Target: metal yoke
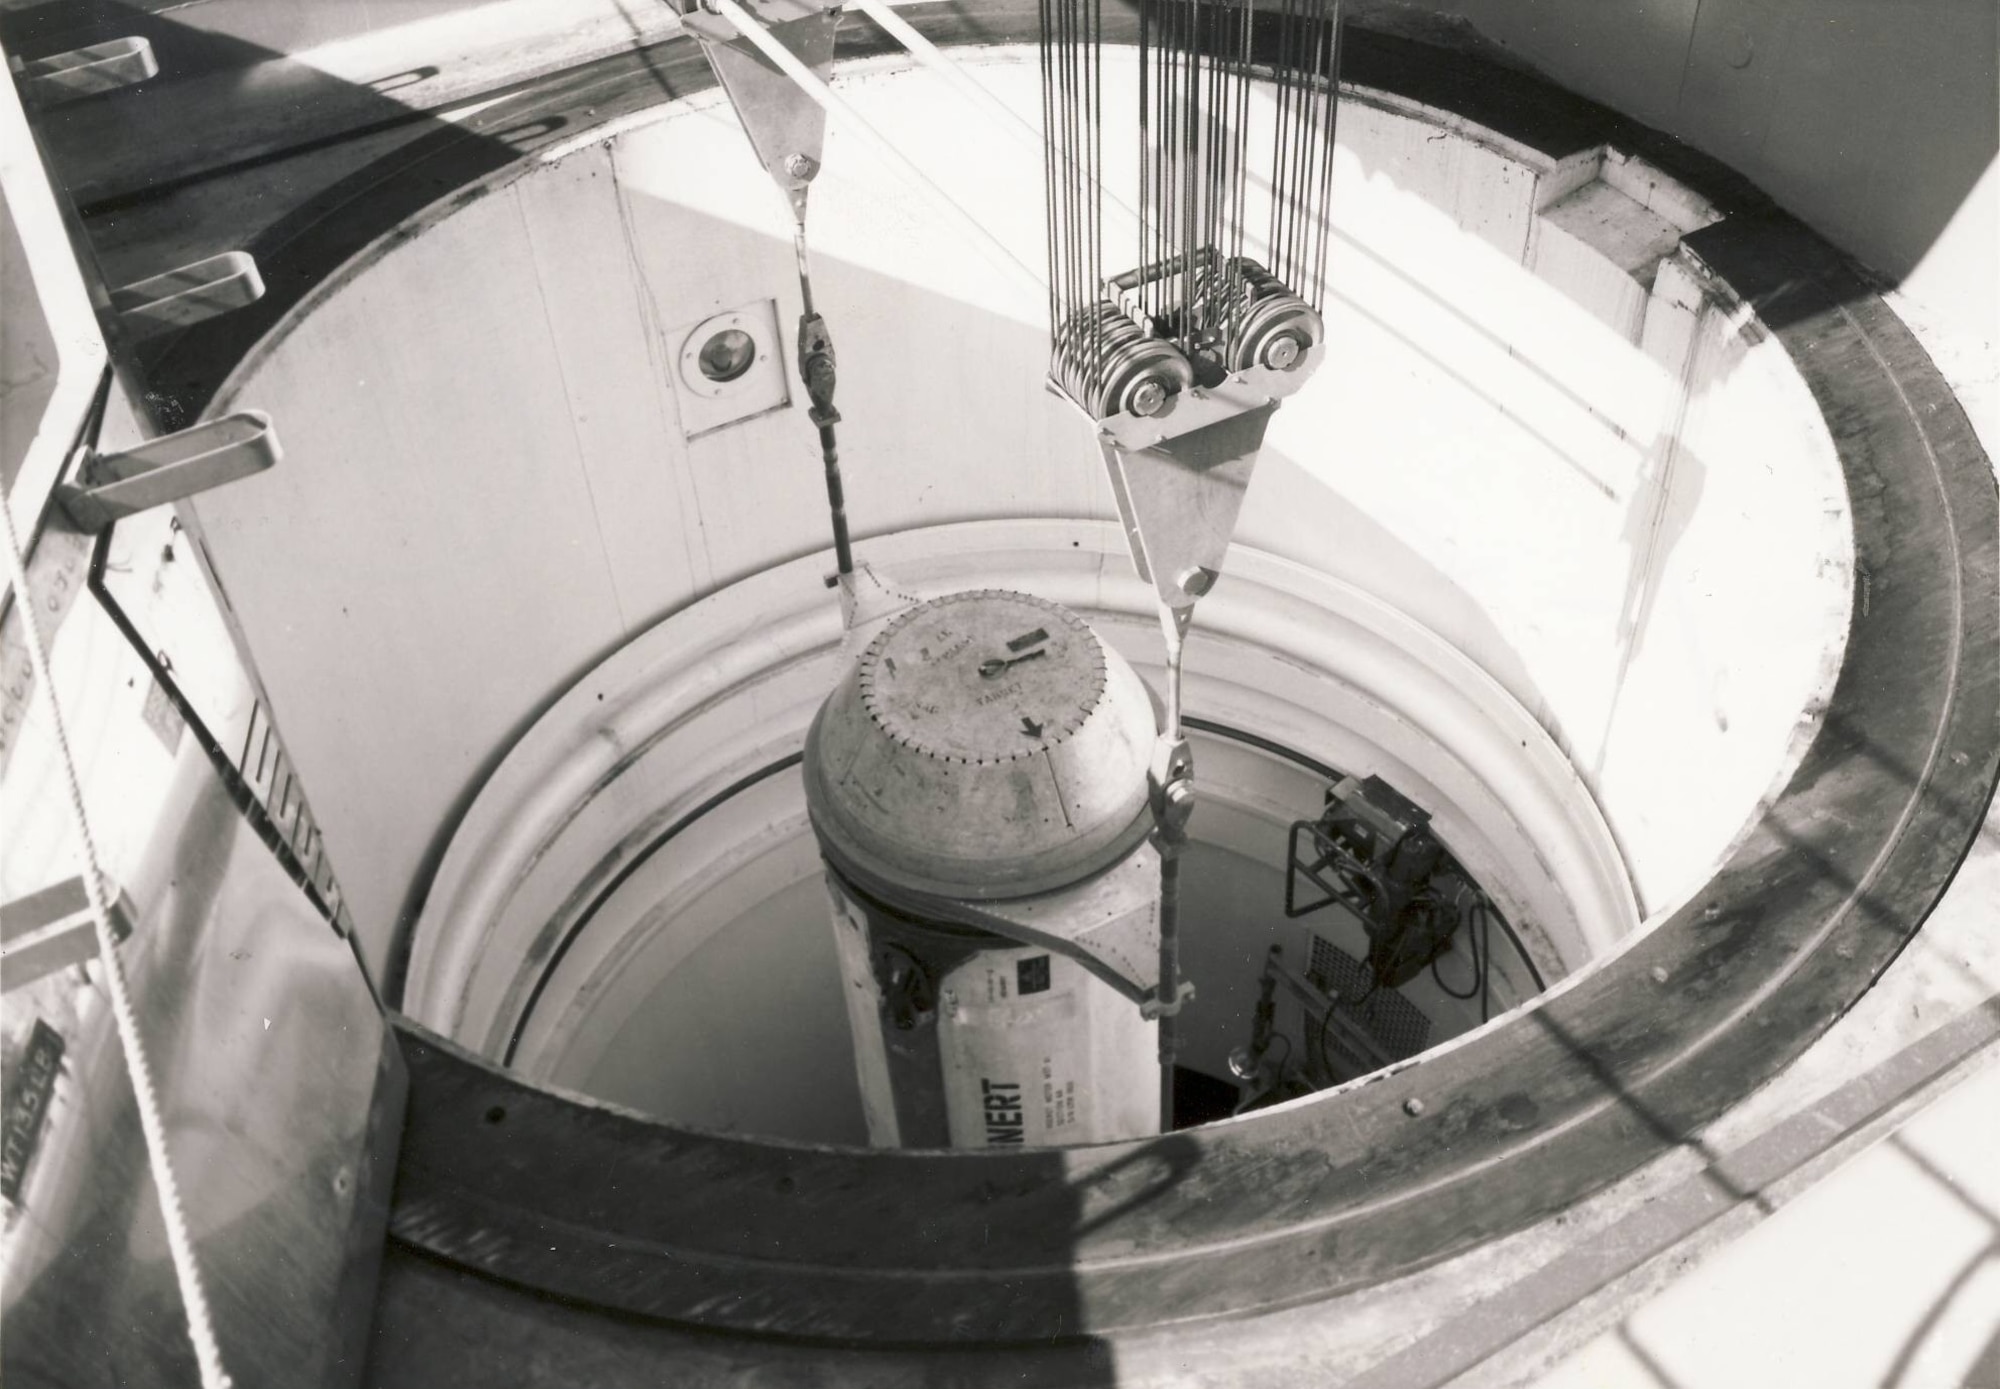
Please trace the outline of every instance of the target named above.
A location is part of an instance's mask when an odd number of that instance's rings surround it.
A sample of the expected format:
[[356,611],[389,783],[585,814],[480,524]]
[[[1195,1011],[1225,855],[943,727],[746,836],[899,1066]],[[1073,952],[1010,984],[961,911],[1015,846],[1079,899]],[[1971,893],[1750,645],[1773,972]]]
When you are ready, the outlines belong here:
[[[793,205],[795,219],[803,224],[807,191],[821,165],[826,115],[815,102],[723,18],[690,3],[681,7],[683,26],[695,36],[732,105],[760,161]],[[815,0],[746,0],[748,7],[765,23],[769,34],[824,79],[831,65],[840,13],[838,3],[815,4]]]
[[1150,417],[1124,412],[1098,420],[1098,441],[1139,577],[1151,583],[1162,604],[1170,609],[1189,609],[1217,580],[1268,425],[1280,401],[1300,389],[1324,357],[1324,343],[1316,343],[1288,369],[1254,367],[1234,372],[1212,387],[1196,386],[1169,398],[1168,407]]

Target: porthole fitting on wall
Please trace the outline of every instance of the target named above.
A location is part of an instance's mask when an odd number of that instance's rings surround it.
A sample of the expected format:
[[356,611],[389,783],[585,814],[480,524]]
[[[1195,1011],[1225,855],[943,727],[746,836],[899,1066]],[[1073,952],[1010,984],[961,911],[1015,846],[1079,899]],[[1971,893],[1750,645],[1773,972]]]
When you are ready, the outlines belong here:
[[757,356],[755,340],[740,328],[731,327],[718,330],[704,342],[697,353],[697,367],[707,380],[720,384],[733,382],[745,374],[755,362]]
[[766,300],[713,315],[668,336],[677,346],[676,392],[684,432],[691,437],[789,404],[789,388],[785,360],[780,347],[775,302]]

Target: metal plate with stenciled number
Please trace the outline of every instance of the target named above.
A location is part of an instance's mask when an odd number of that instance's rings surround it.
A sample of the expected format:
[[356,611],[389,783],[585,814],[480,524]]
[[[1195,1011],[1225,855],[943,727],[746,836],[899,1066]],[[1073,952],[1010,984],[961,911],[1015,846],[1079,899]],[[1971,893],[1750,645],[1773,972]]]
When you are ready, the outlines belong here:
[[[158,1085],[173,1158],[227,1369],[238,1388],[356,1384],[369,1323],[406,1088],[405,1066],[348,944],[321,918],[239,813],[195,744],[185,739],[156,834],[126,888],[137,914],[123,951]],[[5,1343],[0,1345],[0,1380],[9,1385],[191,1386],[198,1379],[123,1056],[98,982],[84,987],[69,1022],[61,1068],[35,1159],[5,1217]]]

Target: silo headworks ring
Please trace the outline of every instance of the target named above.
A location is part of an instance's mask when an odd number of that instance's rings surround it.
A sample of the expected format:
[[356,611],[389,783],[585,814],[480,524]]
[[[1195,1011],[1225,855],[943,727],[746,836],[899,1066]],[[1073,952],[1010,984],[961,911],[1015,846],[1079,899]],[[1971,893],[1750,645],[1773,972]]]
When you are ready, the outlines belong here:
[[[1708,878],[1679,905],[1540,996],[1453,1044],[1360,1082],[1244,1118],[1126,1144],[1002,1153],[872,1152],[682,1129],[528,1082],[499,1065],[489,1039],[452,1041],[413,1021],[403,1029],[412,1093],[380,1316],[392,1336],[461,1299],[544,1309],[546,1345],[611,1367],[666,1348],[690,1383],[757,1372],[759,1383],[1069,1382],[1110,1378],[1123,1347],[1141,1342],[1225,1351],[1247,1381],[1302,1335],[1296,1309],[1354,1307],[1370,1291],[1537,1228],[1700,1131],[1788,1066],[1866,990],[1920,927],[1975,838],[2000,766],[2000,596],[1992,470],[1950,392],[1912,336],[1854,269],[1739,179],[1679,146],[1507,68],[1361,31],[1350,42],[1343,79],[1356,98],[1427,108],[1455,127],[1561,158],[1608,142],[1642,156],[1720,211],[1679,244],[1783,353],[1825,422],[1850,504],[1854,588],[1843,650],[1799,753]],[[536,82],[410,148],[270,232],[256,250],[274,290],[255,310],[180,335],[156,367],[200,402],[258,359],[369,264],[502,183],[538,147],[702,93],[711,78],[690,45]],[[1001,45],[1033,39],[1033,6],[913,8],[911,20],[941,45]],[[1016,554],[1058,548],[1039,521],[988,547]],[[871,29],[848,26],[840,56],[862,62],[888,50]]]

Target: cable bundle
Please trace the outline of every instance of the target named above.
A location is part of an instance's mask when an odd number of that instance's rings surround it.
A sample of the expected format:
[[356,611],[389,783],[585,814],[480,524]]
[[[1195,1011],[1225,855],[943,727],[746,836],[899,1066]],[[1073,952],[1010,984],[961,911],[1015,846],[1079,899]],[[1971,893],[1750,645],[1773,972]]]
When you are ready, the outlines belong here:
[[[1121,408],[1148,415],[1190,380],[1211,385],[1225,373],[1257,366],[1288,370],[1324,332],[1317,313],[1325,287],[1337,93],[1339,0],[1284,0],[1266,12],[1220,0],[1139,0],[1138,199],[1135,237],[1110,249],[1117,276],[1107,282],[1103,176],[1103,0],[1040,0],[1053,377],[1082,407],[1100,416]],[[1262,230],[1262,264],[1245,253],[1250,237],[1245,151],[1252,127],[1252,81],[1269,83],[1274,108],[1268,224]]]

